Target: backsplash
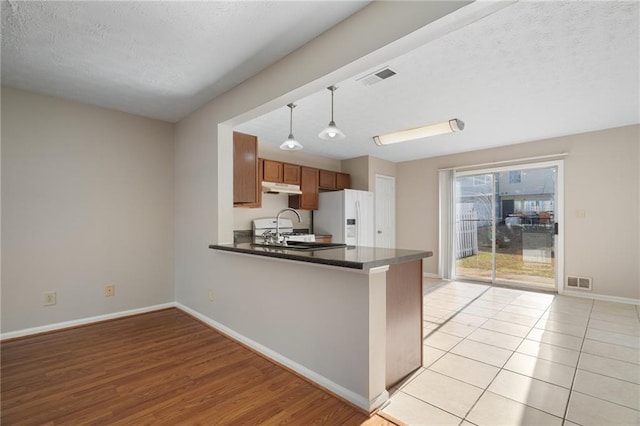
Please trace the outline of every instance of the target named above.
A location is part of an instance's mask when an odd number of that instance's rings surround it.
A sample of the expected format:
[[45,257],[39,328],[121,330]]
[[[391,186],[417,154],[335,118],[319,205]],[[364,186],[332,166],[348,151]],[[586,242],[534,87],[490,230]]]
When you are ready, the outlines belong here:
[[234,244],[245,243],[249,243],[253,242],[252,239],[252,230],[234,230],[233,233],[233,239]]
[[[234,240],[234,244],[247,243],[253,243],[252,234],[252,230],[233,230]],[[309,233],[309,228],[294,228],[294,232],[299,233]]]
[[[275,217],[280,210],[288,207],[289,196],[285,194],[265,194],[263,195],[261,208],[242,208],[236,207],[233,209],[234,217],[234,222],[233,229],[238,230],[243,230],[252,229],[252,219],[270,217]],[[285,213],[280,217],[292,219],[294,228],[311,228],[311,212],[307,210],[298,210],[301,216],[302,222],[298,223],[294,214],[290,212]]]

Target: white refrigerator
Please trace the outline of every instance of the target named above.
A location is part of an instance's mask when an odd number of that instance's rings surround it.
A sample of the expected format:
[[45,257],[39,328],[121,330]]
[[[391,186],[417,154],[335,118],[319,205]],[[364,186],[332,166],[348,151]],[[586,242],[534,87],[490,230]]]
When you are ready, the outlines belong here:
[[314,234],[331,234],[333,243],[344,243],[348,245],[374,247],[375,242],[374,237],[374,196],[373,192],[346,189],[341,191],[323,192],[319,194],[319,207],[313,214]]

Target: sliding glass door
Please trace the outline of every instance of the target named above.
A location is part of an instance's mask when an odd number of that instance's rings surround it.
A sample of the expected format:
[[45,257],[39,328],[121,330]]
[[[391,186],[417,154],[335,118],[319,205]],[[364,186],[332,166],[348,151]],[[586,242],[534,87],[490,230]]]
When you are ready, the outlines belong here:
[[460,173],[455,173],[455,223],[453,233],[455,260],[454,275],[459,278],[548,289],[556,289],[557,218],[558,212],[557,194],[558,182],[558,164],[521,166]]

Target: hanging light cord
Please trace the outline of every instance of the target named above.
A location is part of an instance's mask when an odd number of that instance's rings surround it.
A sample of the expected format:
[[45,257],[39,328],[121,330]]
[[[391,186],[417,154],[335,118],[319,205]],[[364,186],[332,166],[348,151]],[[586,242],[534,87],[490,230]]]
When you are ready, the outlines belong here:
[[332,96],[331,103],[331,122],[334,122],[334,92],[336,88],[333,86],[332,85],[330,89],[331,91],[331,98]]
[[290,137],[292,137],[293,136],[292,129],[293,112],[293,108],[295,108],[295,105],[292,103],[288,104],[288,105],[290,109]]
[[326,88],[331,92],[331,120],[326,128],[317,135],[322,139],[329,140],[333,140],[342,139],[346,136],[338,129],[334,120],[334,108],[335,110],[334,101],[334,93],[337,88],[336,86],[330,86]]

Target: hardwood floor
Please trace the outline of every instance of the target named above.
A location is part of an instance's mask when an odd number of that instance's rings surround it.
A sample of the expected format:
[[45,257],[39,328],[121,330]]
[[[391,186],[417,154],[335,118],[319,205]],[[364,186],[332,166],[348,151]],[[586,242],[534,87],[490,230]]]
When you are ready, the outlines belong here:
[[1,421],[3,425],[24,424],[104,424],[115,425],[160,424],[200,424],[207,425],[280,424],[303,425],[313,424],[386,426],[394,424],[378,416],[370,418],[358,410],[283,368],[261,357],[177,309],[171,309],[3,343],[1,344]]

